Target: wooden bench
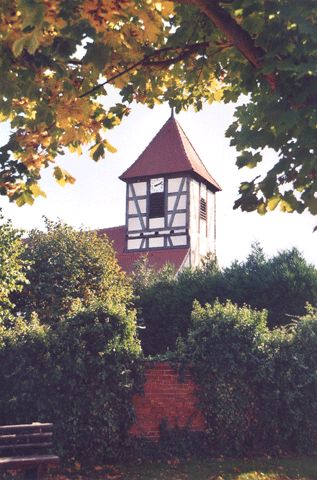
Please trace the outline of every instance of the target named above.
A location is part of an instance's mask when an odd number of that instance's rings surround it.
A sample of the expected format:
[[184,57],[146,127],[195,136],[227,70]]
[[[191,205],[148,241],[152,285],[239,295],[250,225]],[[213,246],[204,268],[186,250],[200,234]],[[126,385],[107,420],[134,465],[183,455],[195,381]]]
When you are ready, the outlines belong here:
[[48,465],[58,465],[59,461],[59,457],[50,453],[52,445],[53,423],[33,423],[24,425],[12,425],[0,426],[0,471],[15,470],[23,470],[25,474],[24,478],[30,480],[42,480],[47,470]]

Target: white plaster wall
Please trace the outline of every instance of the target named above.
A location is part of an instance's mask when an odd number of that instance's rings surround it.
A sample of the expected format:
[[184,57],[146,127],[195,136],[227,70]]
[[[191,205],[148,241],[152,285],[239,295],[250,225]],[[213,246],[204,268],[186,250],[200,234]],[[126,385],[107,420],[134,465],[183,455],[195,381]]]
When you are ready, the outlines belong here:
[[[136,206],[136,202],[133,200],[129,200],[128,205],[128,213],[130,214],[134,214],[138,213],[137,210]],[[146,212],[146,199],[141,199],[137,201],[140,211],[145,214]]]
[[[132,184],[134,187],[135,193],[137,196],[146,195],[147,193],[147,182],[136,182]],[[132,196],[132,191],[131,192],[130,190],[129,195]],[[131,191],[131,188],[130,189]]]
[[[192,179],[191,178],[190,185],[190,239],[191,261],[191,266],[199,265],[201,258],[205,256],[208,252],[215,252],[214,231],[214,193],[209,190],[204,184]],[[200,198],[205,199],[207,206],[207,222],[200,218]]]
[[163,237],[159,237],[155,238],[149,238],[149,248],[156,248],[163,247],[164,245],[164,239]]
[[149,228],[164,228],[165,224],[164,219],[164,217],[161,217],[157,218],[153,218],[149,219]]
[[177,227],[185,227],[186,225],[186,213],[176,213],[173,220],[172,224],[170,223],[172,218],[172,214],[169,214],[168,217],[168,225],[170,228]]
[[[168,192],[170,193],[174,192],[178,192],[181,182],[183,177],[177,177],[179,178],[174,178],[168,179]],[[186,181],[184,187],[183,191],[184,190],[186,190]]]
[[142,239],[128,239],[127,244],[127,248],[128,250],[135,249],[140,249]]
[[208,247],[207,245],[208,252],[215,252],[215,198],[215,194],[212,192],[208,190],[207,197],[207,207],[208,221],[207,225],[208,231]]
[[[138,217],[128,218],[128,231],[135,230],[142,230],[142,226],[139,218]],[[143,219],[145,223],[145,215],[143,218]]]
[[171,239],[173,246],[185,246],[187,242],[187,236],[185,235],[181,235],[177,236],[171,236]]
[[199,264],[199,216],[199,184],[196,180],[192,179],[190,181],[190,202],[189,223],[190,245],[190,263],[192,267]]
[[[186,209],[186,194],[184,194],[180,196],[178,203],[177,209]],[[174,208],[177,196],[175,195],[168,197],[168,210],[173,210]]]

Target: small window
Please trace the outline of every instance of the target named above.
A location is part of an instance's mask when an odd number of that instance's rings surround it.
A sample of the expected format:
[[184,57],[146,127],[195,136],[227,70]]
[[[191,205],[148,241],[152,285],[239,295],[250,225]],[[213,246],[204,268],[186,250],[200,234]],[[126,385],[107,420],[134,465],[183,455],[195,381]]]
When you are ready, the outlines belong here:
[[165,201],[164,192],[159,192],[161,193],[154,193],[150,194],[149,217],[150,218],[157,218],[164,217],[165,215]]
[[202,198],[200,200],[200,218],[206,221],[207,221],[207,207],[206,200]]

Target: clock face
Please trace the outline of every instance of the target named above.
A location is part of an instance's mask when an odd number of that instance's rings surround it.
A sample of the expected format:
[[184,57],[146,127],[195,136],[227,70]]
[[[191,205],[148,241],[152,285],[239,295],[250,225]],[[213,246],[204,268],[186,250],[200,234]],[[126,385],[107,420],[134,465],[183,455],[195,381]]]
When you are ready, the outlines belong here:
[[151,179],[150,184],[150,193],[164,192],[164,178],[154,178],[156,179]]

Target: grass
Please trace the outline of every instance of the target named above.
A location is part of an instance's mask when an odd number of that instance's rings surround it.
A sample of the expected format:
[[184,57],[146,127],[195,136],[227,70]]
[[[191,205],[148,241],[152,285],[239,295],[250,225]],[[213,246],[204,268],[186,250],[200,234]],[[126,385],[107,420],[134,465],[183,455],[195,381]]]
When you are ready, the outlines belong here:
[[[142,462],[137,460],[125,465],[114,465],[98,466],[90,473],[81,472],[79,466],[71,471],[66,471],[62,473],[49,475],[48,480],[317,480],[317,456],[306,457],[302,456],[279,459],[255,459],[251,460],[223,459],[211,459],[182,461],[176,458],[166,462]],[[13,479],[17,480],[20,476],[0,476],[0,478]]]
[[317,480],[317,457],[294,457],[286,459],[254,460],[224,460],[220,459],[214,460],[193,460],[186,462],[180,462],[176,459],[169,464],[133,464],[122,467],[121,472],[121,478],[125,480],[290,480]]

